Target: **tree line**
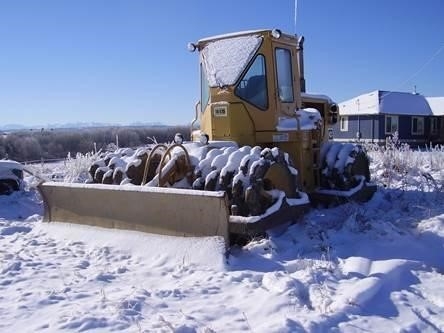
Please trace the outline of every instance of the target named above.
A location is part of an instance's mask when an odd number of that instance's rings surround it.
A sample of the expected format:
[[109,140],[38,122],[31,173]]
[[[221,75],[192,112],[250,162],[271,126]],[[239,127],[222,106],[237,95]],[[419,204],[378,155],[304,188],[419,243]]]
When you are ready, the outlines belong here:
[[29,161],[65,158],[68,154],[85,153],[106,149],[110,145],[117,145],[120,147],[131,147],[133,148],[156,142],[160,143],[173,141],[174,135],[179,132],[183,134],[185,139],[189,141],[189,127],[185,126],[176,126],[174,127],[115,127],[93,128],[65,129],[49,129],[18,131],[4,134],[0,134],[0,159],[10,159],[22,162]]

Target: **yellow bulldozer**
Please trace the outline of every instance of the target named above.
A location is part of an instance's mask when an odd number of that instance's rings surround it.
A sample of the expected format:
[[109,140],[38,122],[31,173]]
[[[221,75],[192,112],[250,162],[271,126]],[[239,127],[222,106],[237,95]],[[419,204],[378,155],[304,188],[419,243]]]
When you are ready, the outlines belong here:
[[203,39],[188,45],[189,51],[199,51],[201,89],[190,131],[191,140],[185,141],[183,135],[178,133],[171,143],[151,145],[137,149],[121,149],[104,155],[90,167],[91,181],[85,184],[44,182],[38,186],[45,203],[44,220],[126,229],[177,236],[222,236],[227,243],[240,239],[250,239],[280,225],[297,222],[311,204],[319,202],[325,203],[352,200],[368,200],[377,188],[370,182],[369,159],[360,145],[335,143],[329,140],[328,128],[337,122],[338,108],[328,96],[311,94],[305,91],[303,48],[304,38],[284,33],[277,29],[240,32]]

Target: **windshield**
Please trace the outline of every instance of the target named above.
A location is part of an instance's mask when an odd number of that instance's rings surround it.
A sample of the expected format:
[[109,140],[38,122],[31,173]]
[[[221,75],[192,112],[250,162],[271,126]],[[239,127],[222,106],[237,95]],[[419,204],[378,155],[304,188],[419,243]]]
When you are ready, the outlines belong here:
[[254,56],[262,43],[263,37],[255,35],[251,36],[252,35],[218,40],[209,43],[201,50],[202,64],[207,74],[208,83],[210,87],[220,87],[234,85],[243,71]]

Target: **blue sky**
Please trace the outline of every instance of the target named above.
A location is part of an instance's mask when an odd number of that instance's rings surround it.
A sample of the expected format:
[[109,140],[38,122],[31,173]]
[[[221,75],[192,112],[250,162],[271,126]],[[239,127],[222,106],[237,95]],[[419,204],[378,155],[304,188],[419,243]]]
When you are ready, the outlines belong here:
[[[276,27],[286,32],[295,33],[294,0],[228,0],[220,1],[198,0],[179,1],[101,0],[13,0],[0,0],[0,126],[7,124],[39,125],[76,122],[103,122],[125,124],[136,122],[160,122],[173,125],[189,123],[194,115],[194,104],[199,94],[197,54],[186,51],[186,43],[208,36],[235,31]],[[305,71],[308,91],[330,95],[337,102],[377,89],[411,91],[416,84],[418,92],[428,96],[444,96],[444,0],[299,0],[296,31],[305,36]]]

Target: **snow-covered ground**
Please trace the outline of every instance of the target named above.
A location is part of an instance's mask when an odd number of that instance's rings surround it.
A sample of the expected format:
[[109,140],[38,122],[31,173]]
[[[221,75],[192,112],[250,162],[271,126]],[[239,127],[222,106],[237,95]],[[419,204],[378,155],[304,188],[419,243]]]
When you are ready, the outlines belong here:
[[[217,332],[444,332],[444,231],[443,152],[421,153],[402,149],[395,152],[372,152],[372,173],[379,187],[374,197],[366,204],[351,203],[328,209],[313,209],[298,224],[274,233],[267,239],[254,240],[243,248],[234,247],[226,254],[222,242],[216,238],[177,238],[62,224],[42,223],[42,203],[36,191],[30,188],[23,192],[0,197],[0,332],[13,332]],[[71,168],[59,165],[45,166],[45,171],[60,177]],[[29,185],[34,180],[27,177]]]

